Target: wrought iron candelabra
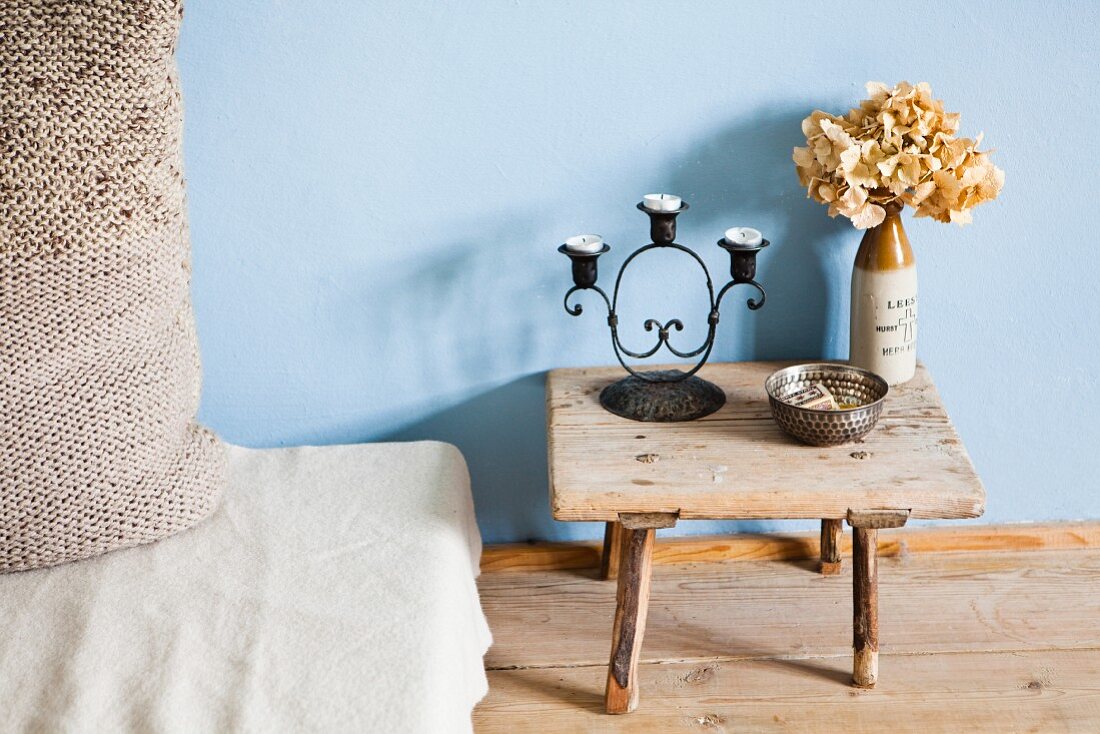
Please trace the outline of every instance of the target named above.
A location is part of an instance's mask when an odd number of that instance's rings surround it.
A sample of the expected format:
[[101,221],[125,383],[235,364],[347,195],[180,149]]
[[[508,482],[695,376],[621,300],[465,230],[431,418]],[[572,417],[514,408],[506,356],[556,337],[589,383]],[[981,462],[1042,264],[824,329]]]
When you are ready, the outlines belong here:
[[[571,259],[574,285],[564,295],[564,308],[571,316],[578,316],[584,311],[579,301],[570,306],[570,298],[579,291],[594,291],[602,297],[607,309],[607,321],[616,358],[630,375],[604,388],[600,395],[601,405],[610,412],[637,421],[670,422],[693,420],[713,413],[724,405],[726,398],[723,389],[695,375],[708,360],[713,348],[723,298],[734,286],[744,284],[756,289],[760,299],[748,298],[747,305],[752,312],[762,307],[766,297],[763,287],[755,279],[757,254],[770,243],[765,239],[749,244],[738,244],[723,237],[717,244],[729,253],[731,279],[717,292],[705,263],[694,251],[676,242],[676,218],[690,207],[682,201],[678,209],[666,211],[653,210],[640,201],[638,208],[649,216],[651,243],[640,247],[628,256],[620,268],[610,297],[597,284],[597,260],[612,249],[604,243],[596,251],[583,251],[564,243],[558,250]],[[682,350],[671,344],[670,334],[684,330],[683,322],[676,318],[665,321],[649,318],[642,324],[646,332],[657,331],[657,341],[648,349],[639,352],[627,348],[619,338],[617,305],[623,274],[639,255],[655,249],[680,251],[694,259],[705,273],[710,307],[707,317],[708,331],[703,343],[694,349]],[[626,357],[643,360],[656,354],[663,348],[681,359],[698,358],[693,367],[684,369],[642,371],[626,363]]]

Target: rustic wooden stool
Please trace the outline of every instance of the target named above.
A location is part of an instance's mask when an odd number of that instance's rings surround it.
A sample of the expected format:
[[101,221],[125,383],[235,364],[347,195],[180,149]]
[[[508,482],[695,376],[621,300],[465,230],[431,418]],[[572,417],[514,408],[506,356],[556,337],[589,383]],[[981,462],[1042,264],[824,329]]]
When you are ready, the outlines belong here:
[[679,423],[638,423],[603,411],[597,399],[602,388],[621,377],[621,368],[569,369],[551,371],[548,380],[548,435],[552,513],[558,521],[606,521],[602,575],[619,580],[606,692],[608,713],[628,713],[638,704],[637,668],[646,620],[655,530],[689,519],[821,519],[821,573],[840,574],[839,536],[845,518],[853,529],[854,686],[873,687],[878,666],[877,530],[902,526],[910,517],[950,519],[980,517],[984,508],[984,489],[923,365],[910,383],[891,390],[878,426],[860,443],[830,448],[808,447],[785,436],[772,420],[763,384],[768,374],[790,363],[758,362],[707,365],[699,375],[725,389],[728,403],[719,411],[698,421]]

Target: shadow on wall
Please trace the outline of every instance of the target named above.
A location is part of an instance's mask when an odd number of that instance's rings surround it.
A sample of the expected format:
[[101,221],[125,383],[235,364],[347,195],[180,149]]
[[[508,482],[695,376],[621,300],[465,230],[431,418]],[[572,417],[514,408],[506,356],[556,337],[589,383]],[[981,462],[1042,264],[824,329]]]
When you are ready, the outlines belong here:
[[[541,328],[548,312],[558,315],[563,281],[569,273],[553,254],[555,269],[531,268],[528,243],[538,240],[544,225],[535,215],[516,214],[458,228],[480,233],[476,240],[458,239],[382,280],[375,289],[347,289],[350,295],[334,304],[336,309],[379,314],[375,320],[361,324],[362,336],[348,340],[349,345],[370,344],[375,352],[362,358],[363,363],[407,365],[405,370],[380,374],[378,390],[424,397],[446,407],[437,411],[421,405],[421,419],[370,439],[391,441],[440,440],[455,444],[465,456],[470,471],[479,526],[486,542],[505,542],[566,537],[585,537],[595,531],[578,524],[555,524],[549,510],[545,422],[545,372],[513,377],[554,362],[554,355],[567,353],[562,334]],[[371,276],[361,273],[344,276],[361,283]],[[478,386],[496,385],[480,393]],[[455,394],[468,397],[452,402]]]
[[[521,541],[561,537],[563,528],[554,528],[549,509],[545,425],[545,374],[539,373],[521,378],[486,392],[384,437],[384,440],[405,441],[430,439],[446,441],[457,446],[466,458],[472,478],[477,517],[486,542]],[[571,537],[586,537],[603,528],[572,523]]]
[[769,297],[766,307],[742,323],[754,332],[750,359],[780,359],[806,357],[846,357],[847,294],[856,238],[851,236],[851,226],[844,219],[830,220],[820,205],[805,198],[805,191],[798,183],[791,157],[792,147],[805,144],[800,125],[813,106],[808,102],[783,108],[767,108],[745,116],[745,120],[731,126],[695,147],[676,168],[671,187],[699,205],[699,225],[725,226],[727,222],[714,220],[714,214],[730,212],[767,221],[766,233],[772,245],[760,255],[760,273]]
[[[747,320],[738,315],[735,328],[753,330],[747,358],[839,357],[846,349],[848,280],[856,239],[844,220],[830,220],[797,183],[790,157],[792,147],[801,143],[800,124],[810,106],[802,103],[795,108],[757,112],[695,147],[684,159],[673,161],[669,187],[699,207],[697,226],[722,226],[717,214],[732,211],[765,222],[773,245],[760,260],[760,272],[769,296],[767,306]],[[545,375],[539,372],[504,384],[385,436],[384,440],[441,440],[456,444],[468,460],[479,522],[486,542],[599,537],[601,524],[554,523],[548,506],[545,422]],[[394,322],[398,314],[420,309],[414,321],[428,326],[412,349],[432,351],[401,363],[424,364],[424,382],[455,380],[449,388],[463,389],[462,381],[486,374],[485,351],[477,347],[488,339],[512,345],[502,363],[490,365],[492,374],[514,373],[555,358],[566,345],[540,345],[538,327],[530,322],[538,308],[511,309],[509,303],[541,291],[559,293],[560,273],[513,278],[510,272],[523,273],[518,264],[477,260],[465,246],[446,250],[463,254],[416,273],[416,281],[431,284],[414,295],[389,291],[382,300]],[[777,529],[775,523],[693,523],[681,529],[691,532],[765,532]],[[731,351],[731,340],[720,337],[712,360],[738,358]],[[515,232],[502,232],[501,237],[519,240]],[[391,343],[386,350],[410,347]]]
[[[379,389],[432,398],[468,390],[473,385],[495,383],[544,363],[545,344],[539,329],[541,304],[535,300],[560,280],[561,272],[531,268],[527,244],[536,238],[541,224],[537,216],[518,213],[486,220],[456,223],[456,230],[479,233],[474,237],[454,239],[427,252],[380,269],[374,261],[365,260],[338,276],[341,286],[329,307],[345,329],[342,334],[350,351],[368,344],[369,353],[349,356],[349,362],[404,365],[408,368],[380,375]],[[373,318],[348,323],[345,313],[371,313]]]

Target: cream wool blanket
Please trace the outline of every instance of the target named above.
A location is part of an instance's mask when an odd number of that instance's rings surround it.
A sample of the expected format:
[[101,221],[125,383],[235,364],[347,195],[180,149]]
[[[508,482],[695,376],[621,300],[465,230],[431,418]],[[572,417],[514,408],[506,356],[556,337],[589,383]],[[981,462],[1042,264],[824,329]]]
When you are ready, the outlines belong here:
[[273,450],[229,449],[230,482],[221,508],[206,522],[173,538],[75,563],[0,577],[0,731],[138,732],[292,731],[435,732],[469,731],[471,709],[488,689],[481,659],[491,640],[475,586],[481,548],[464,460],[452,445],[424,442]]

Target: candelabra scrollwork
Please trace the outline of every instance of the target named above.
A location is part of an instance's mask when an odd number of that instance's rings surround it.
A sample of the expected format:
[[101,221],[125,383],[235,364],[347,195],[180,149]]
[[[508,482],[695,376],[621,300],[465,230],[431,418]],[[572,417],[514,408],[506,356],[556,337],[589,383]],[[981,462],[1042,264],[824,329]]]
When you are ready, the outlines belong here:
[[[585,310],[575,295],[588,291],[597,293],[604,302],[614,353],[630,377],[608,386],[601,394],[601,404],[612,412],[635,420],[658,421],[690,420],[714,412],[725,403],[725,395],[721,389],[695,376],[708,360],[713,349],[723,299],[736,285],[747,285],[755,289],[760,299],[748,298],[746,304],[752,312],[764,306],[766,294],[762,285],[755,280],[757,253],[770,243],[762,238],[747,244],[735,243],[723,238],[717,244],[729,253],[731,279],[715,294],[714,282],[704,261],[696,252],[676,242],[676,217],[689,208],[687,203],[672,211],[653,211],[640,202],[637,207],[650,217],[651,242],[633,251],[620,266],[611,296],[598,286],[598,259],[612,249],[600,241],[598,249],[586,252],[564,243],[558,250],[571,259],[574,285],[567,290],[563,301],[564,309],[572,316],[580,316]],[[619,334],[618,301],[624,273],[640,255],[655,249],[679,251],[691,257],[704,272],[708,295],[707,333],[701,344],[693,349],[680,349],[672,343],[672,333],[684,330],[684,322],[678,318],[666,320],[647,318],[642,325],[647,334],[656,331],[656,342],[647,349],[636,351],[624,345]],[[629,364],[625,358],[644,360],[656,355],[663,348],[680,359],[697,358],[693,366],[685,370],[640,370]]]

